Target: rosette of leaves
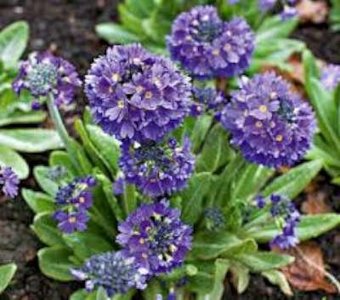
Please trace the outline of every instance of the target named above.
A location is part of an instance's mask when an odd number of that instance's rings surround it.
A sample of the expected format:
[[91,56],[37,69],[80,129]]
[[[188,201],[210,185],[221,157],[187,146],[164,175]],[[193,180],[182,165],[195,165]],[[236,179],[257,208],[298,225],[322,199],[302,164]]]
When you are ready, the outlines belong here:
[[[177,295],[194,295],[199,299],[221,299],[224,291],[223,281],[227,273],[232,273],[236,277],[235,286],[240,294],[246,289],[252,272],[260,273],[274,283],[279,285],[286,294],[291,293],[288,282],[278,269],[294,261],[292,257],[278,253],[262,250],[260,245],[273,239],[280,232],[273,221],[268,218],[269,212],[265,210],[257,210],[252,204],[253,198],[258,194],[268,197],[272,194],[284,194],[292,199],[296,197],[322,168],[322,162],[318,160],[304,163],[291,169],[281,176],[275,176],[273,170],[246,162],[241,156],[230,147],[227,134],[220,125],[214,122],[212,116],[206,114],[198,118],[188,118],[183,126],[175,132],[177,139],[189,134],[197,159],[197,168],[186,189],[169,198],[171,206],[181,209],[181,218],[183,222],[192,226],[194,230],[192,247],[182,267],[176,269],[169,274],[164,274],[150,281],[146,290],[139,292],[133,290],[113,299],[132,299],[135,294],[138,299],[156,299],[157,294],[166,295],[168,289],[175,287],[184,277],[186,284],[176,287]],[[91,122],[88,112],[82,121],[77,119],[75,126],[81,142],[73,140],[68,151],[55,151],[50,155],[49,166],[39,166],[35,168],[34,174],[41,191],[23,190],[24,199],[36,214],[33,222],[32,229],[46,246],[38,252],[40,268],[45,275],[57,280],[66,281],[74,280],[69,270],[80,266],[92,255],[119,249],[118,245],[114,243],[118,223],[148,199],[137,191],[133,185],[128,185],[123,195],[115,196],[112,190],[112,185],[119,176],[119,169],[117,162],[120,154],[118,142]],[[93,192],[93,205],[89,211],[90,219],[87,231],[68,234],[62,234],[52,216],[56,208],[54,200],[59,185],[49,177],[50,170],[56,167],[61,167],[68,172],[68,178],[91,175],[96,178],[97,184]],[[303,216],[297,228],[297,236],[302,241],[316,237],[340,224],[340,215],[330,213],[321,215]],[[206,222],[205,211],[211,207],[218,207],[224,216],[224,224],[218,230]],[[105,291],[101,289],[89,294],[83,290],[76,291],[69,299],[106,299]]]
[[0,165],[6,165],[12,167],[21,180],[28,177],[29,172],[29,168],[26,162],[17,152],[32,153],[41,152],[62,147],[59,137],[54,131],[45,129],[28,127],[28,125],[38,124],[45,120],[47,114],[42,111],[31,111],[31,98],[28,94],[18,97],[12,90],[12,82],[16,76],[18,69],[18,62],[26,47],[28,41],[29,29],[26,22],[21,21],[12,24],[4,28],[0,33]]
[[320,80],[320,71],[315,58],[310,51],[306,50],[303,54],[303,60],[305,79],[305,87],[317,116],[319,131],[315,138],[313,147],[308,156],[311,159],[321,159],[323,162],[325,170],[329,173],[332,178],[334,183],[340,184],[340,124],[339,120],[340,112],[340,85],[330,90],[325,87]]
[[0,266],[0,294],[5,290],[10,283],[16,271],[17,267],[14,263],[10,263],[12,264],[8,264]]

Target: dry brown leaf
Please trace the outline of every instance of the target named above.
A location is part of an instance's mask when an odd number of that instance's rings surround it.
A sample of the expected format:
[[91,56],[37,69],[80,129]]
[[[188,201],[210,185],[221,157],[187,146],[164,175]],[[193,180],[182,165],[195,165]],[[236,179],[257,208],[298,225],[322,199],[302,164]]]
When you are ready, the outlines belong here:
[[332,211],[331,207],[326,203],[327,198],[328,196],[325,192],[321,191],[316,191],[318,192],[308,193],[307,196],[307,200],[302,203],[302,207],[301,208],[304,213],[309,214],[317,214],[328,213]]
[[325,269],[322,252],[319,246],[313,242],[305,242],[294,248],[285,251],[275,248],[274,251],[287,254],[295,257],[295,261],[291,264],[281,269],[284,274],[291,285],[295,288],[302,291],[309,291],[322,290],[328,293],[336,293],[337,291],[336,287],[329,282],[325,277]]
[[327,18],[329,10],[328,6],[326,2],[322,0],[317,1],[305,0],[300,0],[296,6],[300,20],[305,23],[309,22],[319,24],[325,22]]

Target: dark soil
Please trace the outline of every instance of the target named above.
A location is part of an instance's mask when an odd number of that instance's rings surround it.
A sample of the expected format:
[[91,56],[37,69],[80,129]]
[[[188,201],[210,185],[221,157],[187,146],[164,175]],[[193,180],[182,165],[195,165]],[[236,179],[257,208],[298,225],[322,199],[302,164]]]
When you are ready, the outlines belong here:
[[[105,50],[106,44],[98,39],[94,31],[94,26],[99,22],[111,20],[116,18],[116,4],[119,0],[0,0],[0,28],[14,21],[23,19],[29,22],[31,30],[31,37],[28,51],[49,49],[71,61],[75,64],[82,75],[86,72],[93,58]],[[35,237],[29,228],[32,221],[33,215],[22,199],[5,202],[0,198],[0,264],[12,261],[16,262],[19,268],[12,285],[0,299],[40,300],[44,299],[57,300],[68,299],[69,295],[76,289],[78,285],[58,283],[43,276],[39,270],[36,255],[37,250],[43,246]],[[294,37],[305,41],[316,55],[327,62],[340,63],[340,36],[330,32],[326,26],[305,26],[298,29]],[[238,296],[234,289],[229,285],[226,290],[227,299],[286,299],[281,292],[259,276],[253,276],[249,288],[243,295]],[[333,231],[321,237],[318,241],[324,253],[326,263],[332,273],[339,276],[340,260],[339,253],[340,241],[339,232]],[[31,167],[46,163],[48,154],[27,156]],[[330,198],[334,210],[339,212],[339,205],[335,208],[335,204],[340,202],[337,188],[324,185],[330,192]],[[297,293],[293,298],[298,299],[320,299],[325,295],[321,293]],[[83,96],[79,94],[76,112],[82,111],[85,101]],[[22,184],[31,187],[35,184],[31,179]],[[327,296],[327,300],[337,298]],[[72,122],[72,118],[68,118],[69,122]]]

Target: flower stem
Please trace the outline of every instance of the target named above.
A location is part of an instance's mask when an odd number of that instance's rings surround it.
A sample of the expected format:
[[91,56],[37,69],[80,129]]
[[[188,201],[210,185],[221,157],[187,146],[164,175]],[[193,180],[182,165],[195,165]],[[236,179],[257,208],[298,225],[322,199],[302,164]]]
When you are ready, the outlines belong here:
[[61,139],[66,149],[69,153],[70,155],[70,137],[67,131],[60,115],[60,113],[54,102],[54,98],[52,94],[48,94],[47,104],[50,116]]

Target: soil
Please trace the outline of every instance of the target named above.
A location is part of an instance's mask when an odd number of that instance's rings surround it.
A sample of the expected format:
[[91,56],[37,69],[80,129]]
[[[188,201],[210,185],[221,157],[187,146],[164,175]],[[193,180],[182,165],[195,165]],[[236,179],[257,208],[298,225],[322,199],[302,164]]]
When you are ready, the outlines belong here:
[[[28,51],[49,49],[71,61],[75,64],[81,74],[85,74],[93,58],[104,52],[107,45],[97,37],[94,31],[94,26],[100,22],[117,19],[117,0],[0,0],[0,28],[15,21],[24,19],[30,24],[31,34]],[[0,300],[40,300],[44,299],[59,300],[68,299],[69,295],[79,286],[75,283],[67,284],[51,280],[42,275],[39,270],[36,255],[37,250],[43,246],[35,237],[29,228],[34,216],[21,198],[10,201],[0,200],[0,264],[13,261],[18,264],[19,269],[12,284],[4,294],[0,296]],[[304,25],[297,30],[293,36],[304,41],[320,59],[334,63],[340,63],[340,55],[338,48],[340,41],[340,35],[331,33],[325,25],[312,26]],[[286,299],[283,294],[261,277],[253,275],[247,292],[239,296],[232,287],[227,284],[226,293],[227,299]],[[340,234],[335,230],[324,235],[317,240],[323,251],[326,263],[332,273],[339,276],[340,260],[340,255],[338,250],[340,246]],[[336,187],[324,184],[322,188],[327,190],[333,210],[339,212],[340,195]],[[48,153],[36,155],[30,155],[26,157],[32,167],[38,164],[46,164]],[[326,294],[320,293],[303,293],[295,291],[294,299],[320,299]],[[85,99],[81,93],[75,112],[80,112],[84,107]],[[30,179],[22,184],[30,187],[34,186],[34,180]],[[327,295],[327,299],[336,299],[336,297]],[[72,123],[72,118],[67,119]]]

